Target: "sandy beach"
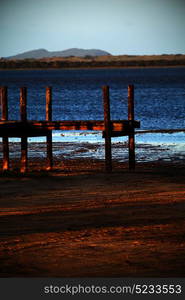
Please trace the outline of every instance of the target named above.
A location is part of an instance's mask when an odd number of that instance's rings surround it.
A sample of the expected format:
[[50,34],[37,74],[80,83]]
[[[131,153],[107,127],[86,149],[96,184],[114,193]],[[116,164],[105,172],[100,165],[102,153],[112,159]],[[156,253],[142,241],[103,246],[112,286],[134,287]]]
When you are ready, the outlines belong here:
[[[173,159],[169,162],[159,162],[138,163],[135,172],[129,172],[127,162],[113,161],[113,172],[109,174],[104,172],[104,161],[91,158],[75,159],[60,159],[58,156],[55,160],[55,166],[52,172],[43,171],[44,161],[40,158],[31,160],[30,164],[31,172],[25,176],[21,176],[15,171],[0,177],[0,277],[185,277],[185,264],[184,260],[185,252],[185,174],[184,161],[177,162]],[[15,160],[14,167],[18,166],[19,161]]]

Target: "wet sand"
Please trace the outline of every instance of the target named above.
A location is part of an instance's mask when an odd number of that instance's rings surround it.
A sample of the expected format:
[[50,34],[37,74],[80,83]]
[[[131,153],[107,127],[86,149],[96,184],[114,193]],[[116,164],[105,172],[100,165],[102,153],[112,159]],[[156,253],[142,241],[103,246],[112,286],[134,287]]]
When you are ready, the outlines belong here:
[[[114,160],[112,174],[104,173],[104,160],[88,159],[55,159],[55,167],[53,172],[37,171],[45,164],[40,157],[31,161],[30,165],[32,172],[22,177],[15,171],[5,176],[0,175],[0,277],[185,277],[185,164],[185,162],[160,162],[138,163],[135,172],[129,172],[127,163]],[[18,166],[18,162],[14,161],[14,167]]]

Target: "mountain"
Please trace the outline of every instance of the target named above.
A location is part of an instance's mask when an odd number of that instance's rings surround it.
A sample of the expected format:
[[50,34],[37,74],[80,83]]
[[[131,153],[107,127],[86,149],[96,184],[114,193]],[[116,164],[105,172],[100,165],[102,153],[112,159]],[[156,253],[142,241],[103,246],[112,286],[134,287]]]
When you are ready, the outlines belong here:
[[12,56],[6,58],[9,59],[26,59],[30,58],[37,59],[45,58],[58,57],[65,57],[74,56],[78,57],[93,56],[98,56],[111,55],[111,54],[105,51],[97,49],[83,49],[75,48],[71,48],[66,50],[60,51],[48,51],[45,49],[38,49],[30,51],[29,51],[19,54]]

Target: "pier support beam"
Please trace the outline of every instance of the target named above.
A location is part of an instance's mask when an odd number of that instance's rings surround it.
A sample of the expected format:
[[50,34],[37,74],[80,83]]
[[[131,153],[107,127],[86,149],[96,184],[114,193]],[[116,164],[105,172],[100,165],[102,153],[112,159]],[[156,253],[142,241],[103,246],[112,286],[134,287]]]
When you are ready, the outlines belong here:
[[[8,119],[8,102],[7,91],[7,87],[1,87],[0,91],[0,95],[1,111],[2,111],[1,118],[2,121],[7,121]],[[9,146],[8,137],[4,137],[2,138],[3,156],[3,167],[2,165],[3,171],[8,171],[9,169]]]
[[109,91],[109,87],[107,86],[103,86],[102,91],[103,89],[103,95],[104,113],[104,117],[105,135],[105,168],[107,172],[111,172],[112,170],[112,160],[111,141],[111,129],[110,110],[110,106]]
[[133,128],[129,130],[128,142],[129,144],[129,168],[130,170],[134,170],[135,168],[135,130],[133,125],[134,119],[134,87],[133,85],[129,85],[128,88],[128,119],[130,122],[132,127]]
[[[21,173],[25,173],[27,171],[28,159],[28,154],[27,135],[25,131],[25,136],[24,134],[21,138],[21,166],[20,171]],[[27,118],[27,89],[26,87],[22,87],[20,90],[20,117],[22,122],[26,122],[25,123],[26,126]]]
[[[52,131],[48,132],[46,137],[47,143],[47,157],[46,170],[52,170],[53,164],[52,146]],[[46,87],[46,121],[52,121],[52,88],[50,87]]]

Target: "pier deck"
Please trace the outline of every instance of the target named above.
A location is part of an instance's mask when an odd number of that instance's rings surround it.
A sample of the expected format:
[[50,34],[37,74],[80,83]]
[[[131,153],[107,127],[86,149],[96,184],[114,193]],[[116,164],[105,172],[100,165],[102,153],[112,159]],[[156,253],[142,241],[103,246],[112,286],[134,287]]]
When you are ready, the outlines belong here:
[[[38,136],[45,136],[49,131],[56,130],[84,130],[101,131],[105,131],[105,125],[103,120],[91,120],[55,121],[32,121],[34,120],[29,121],[27,120],[26,122],[22,121],[0,121],[0,137],[18,137],[27,136],[31,137]],[[115,120],[111,120],[111,127],[112,135],[114,135],[114,132],[120,132],[121,136],[123,134],[127,135],[133,127],[138,129],[140,126],[140,122],[138,121],[119,120],[119,121]]]
[[52,137],[52,130],[85,130],[102,131],[102,136],[105,140],[105,167],[107,172],[112,172],[111,137],[124,136],[128,136],[129,162],[129,169],[135,169],[135,128],[140,128],[140,122],[134,120],[134,85],[128,85],[128,120],[111,120],[110,115],[110,110],[109,87],[104,85],[103,90],[104,120],[68,120],[52,121],[52,87],[46,87],[46,117],[44,121],[35,120],[27,120],[27,91],[26,87],[20,88],[20,120],[8,120],[8,106],[7,87],[1,87],[0,99],[1,105],[0,136],[2,137],[3,153],[3,159],[2,168],[4,172],[10,169],[9,158],[9,137],[16,137],[21,138],[21,163],[20,172],[24,173],[28,171],[28,137],[46,136],[47,154],[46,170],[51,170],[53,166]]

